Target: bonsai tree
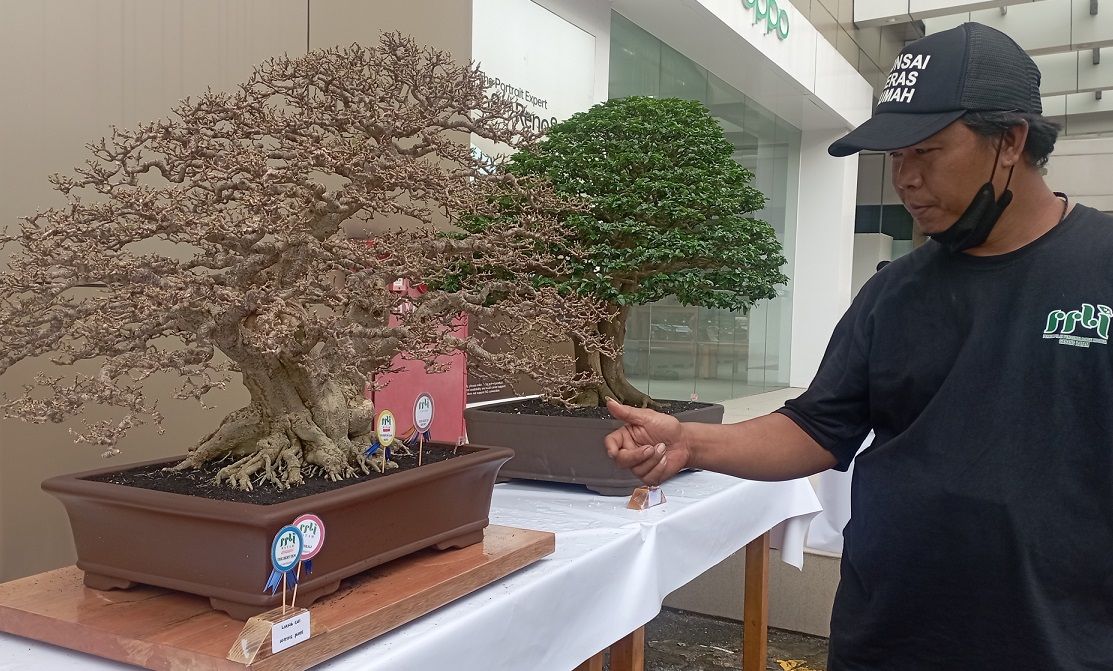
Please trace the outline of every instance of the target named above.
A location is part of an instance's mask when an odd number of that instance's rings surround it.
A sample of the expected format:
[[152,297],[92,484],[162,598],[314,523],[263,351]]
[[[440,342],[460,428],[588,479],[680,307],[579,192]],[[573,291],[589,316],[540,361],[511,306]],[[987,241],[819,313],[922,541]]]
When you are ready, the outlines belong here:
[[[361,392],[400,355],[437,369],[440,356],[463,350],[471,361],[513,379],[525,372],[554,395],[591,382],[588,376],[568,377],[573,362],[552,357],[536,345],[561,341],[606,315],[598,303],[534,283],[533,276],[569,274],[575,262],[566,244],[567,224],[551,215],[569,204],[542,180],[491,170],[469,151],[469,133],[520,148],[535,139],[509,101],[486,95],[482,73],[398,34],[386,34],[374,48],[331,49],[265,62],[233,93],[210,92],[180,104],[170,118],[113,133],[88,147],[94,157],[72,175],[51,178],[67,203],[29,216],[16,231],[0,235],[0,246],[15,247],[8,270],[0,275],[0,373],[27,359],[47,355],[58,367],[79,366],[73,377],[42,373],[23,396],[2,400],[7,415],[37,422],[66,420],[93,405],[113,406],[120,417],[84,424],[75,439],[115,454],[120,437],[138,424],[162,422],[160,406],[144,392],[143,380],[160,371],[181,377],[175,398],[199,400],[239,378],[250,393],[249,405],[230,413],[195,444],[174,471],[225,460],[216,480],[247,490],[262,481],[281,488],[299,485],[309,473],[336,480],[381,467],[365,456],[375,409]],[[495,194],[514,194],[522,210],[512,225],[463,236],[445,236],[435,227],[450,228],[461,214],[490,211]],[[373,220],[397,227],[370,241],[349,239],[344,226]],[[460,318],[475,314],[510,347],[491,348],[486,330],[457,336]],[[434,288],[410,295],[390,290],[398,278]],[[547,251],[560,245],[562,259]]]
[[[697,101],[632,97],[607,101],[552,126],[543,142],[517,151],[504,168],[515,177],[548,178],[558,192],[585,205],[559,214],[575,231],[575,243],[583,246],[586,254],[572,258],[565,273],[547,276],[549,282],[563,291],[597,298],[610,306],[610,314],[588,331],[572,333],[577,371],[600,381],[580,391],[575,400],[581,405],[604,404],[607,396],[642,408],[655,402],[628,382],[620,353],[625,338],[626,318],[631,307],[673,296],[682,304],[743,311],[759,300],[775,297],[775,287],[788,281],[779,269],[786,262],[771,225],[748,215],[764,207],[765,197],[751,185],[753,175],[730,157],[734,149],[709,111]],[[479,233],[510,224],[519,216],[520,198],[504,197],[499,217],[467,220],[468,230]],[[591,343],[597,336],[612,344],[618,355],[598,351]]]

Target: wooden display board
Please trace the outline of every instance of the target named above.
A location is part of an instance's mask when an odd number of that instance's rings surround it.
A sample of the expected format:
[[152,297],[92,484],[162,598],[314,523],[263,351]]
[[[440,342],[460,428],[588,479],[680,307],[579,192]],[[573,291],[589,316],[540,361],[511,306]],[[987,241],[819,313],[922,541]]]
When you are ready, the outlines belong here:
[[342,582],[340,590],[312,605],[313,636],[301,644],[247,665],[225,659],[230,648],[240,635],[245,623],[211,609],[206,598],[143,585],[132,589],[101,592],[83,587],[81,570],[72,566],[0,584],[0,631],[152,669],[301,671],[346,651],[528,565],[555,551],[555,536],[551,533],[490,525],[484,532],[484,542],[451,551],[425,550],[372,569]]

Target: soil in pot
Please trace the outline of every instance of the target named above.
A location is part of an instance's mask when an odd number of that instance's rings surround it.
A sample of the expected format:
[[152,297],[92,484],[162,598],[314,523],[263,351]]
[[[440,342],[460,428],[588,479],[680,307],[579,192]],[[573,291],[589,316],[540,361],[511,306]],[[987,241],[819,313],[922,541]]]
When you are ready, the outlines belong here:
[[[385,474],[374,470],[368,474],[336,481],[307,475],[302,485],[281,491],[266,483],[250,491],[240,490],[227,485],[215,483],[215,475],[227,462],[210,462],[200,468],[173,472],[163,470],[176,462],[149,464],[86,478],[90,480],[218,500],[261,505],[270,505],[300,498],[398,474],[418,467],[418,455],[416,449],[410,454],[391,453],[390,460],[398,464],[398,469],[388,469]],[[421,458],[423,466],[451,459],[457,455],[457,450],[434,444],[423,447]]]
[[[614,419],[604,406],[576,406],[566,407],[558,404],[546,402],[539,398],[533,398],[519,401],[481,406],[483,410],[502,413],[551,417],[571,417],[609,419]],[[666,414],[675,415],[692,410],[711,407],[715,404],[690,401],[658,400],[659,406],[653,409]]]

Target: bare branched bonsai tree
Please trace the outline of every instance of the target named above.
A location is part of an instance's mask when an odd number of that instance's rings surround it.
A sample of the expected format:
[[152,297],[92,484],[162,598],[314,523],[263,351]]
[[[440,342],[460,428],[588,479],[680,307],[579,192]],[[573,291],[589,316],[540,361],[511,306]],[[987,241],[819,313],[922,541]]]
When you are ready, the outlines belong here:
[[[200,400],[240,375],[252,399],[191,448],[177,471],[224,459],[217,480],[245,489],[264,481],[281,488],[298,485],[310,473],[337,480],[380,467],[362,454],[369,442],[374,409],[360,392],[400,354],[436,369],[439,356],[465,350],[470,361],[513,380],[526,373],[553,395],[594,382],[589,376],[569,377],[573,362],[553,356],[545,344],[566,341],[569,332],[589,331],[605,315],[599,304],[538,285],[533,276],[562,274],[571,257],[562,223],[550,214],[567,206],[546,182],[492,170],[469,150],[469,133],[518,148],[534,140],[509,101],[486,95],[482,73],[398,34],[386,34],[375,48],[349,47],[269,60],[232,94],[210,92],[179,104],[171,118],[124,130],[89,146],[94,158],[72,176],[51,178],[68,203],[26,218],[18,231],[0,237],[0,245],[19,248],[0,278],[0,374],[24,359],[46,355],[57,365],[94,365],[94,374],[40,375],[23,396],[3,401],[6,414],[35,422],[60,422],[96,404],[119,408],[121,417],[83,424],[76,441],[98,445],[110,456],[129,428],[163,419],[155,401],[144,392],[143,380],[160,371],[181,376],[175,398]],[[491,208],[493,194],[508,191],[528,207],[513,225],[470,235],[446,236],[434,230]],[[343,225],[378,218],[413,223],[369,240],[350,240]],[[481,316],[485,326],[461,338],[454,329],[462,316]],[[397,278],[430,287],[425,293],[402,294],[390,289]],[[489,334],[498,335],[499,347],[489,347]]]

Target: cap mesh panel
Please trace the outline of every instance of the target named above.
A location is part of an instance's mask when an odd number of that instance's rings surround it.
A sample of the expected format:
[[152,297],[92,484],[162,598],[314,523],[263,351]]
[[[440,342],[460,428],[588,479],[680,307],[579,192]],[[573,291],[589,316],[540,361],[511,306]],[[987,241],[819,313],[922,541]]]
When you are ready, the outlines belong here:
[[969,37],[967,72],[962,95],[963,107],[969,110],[984,111],[1013,111],[1042,113],[1042,105],[1039,91],[1040,73],[1032,59],[1009,38],[1003,34],[975,24],[966,24]]

